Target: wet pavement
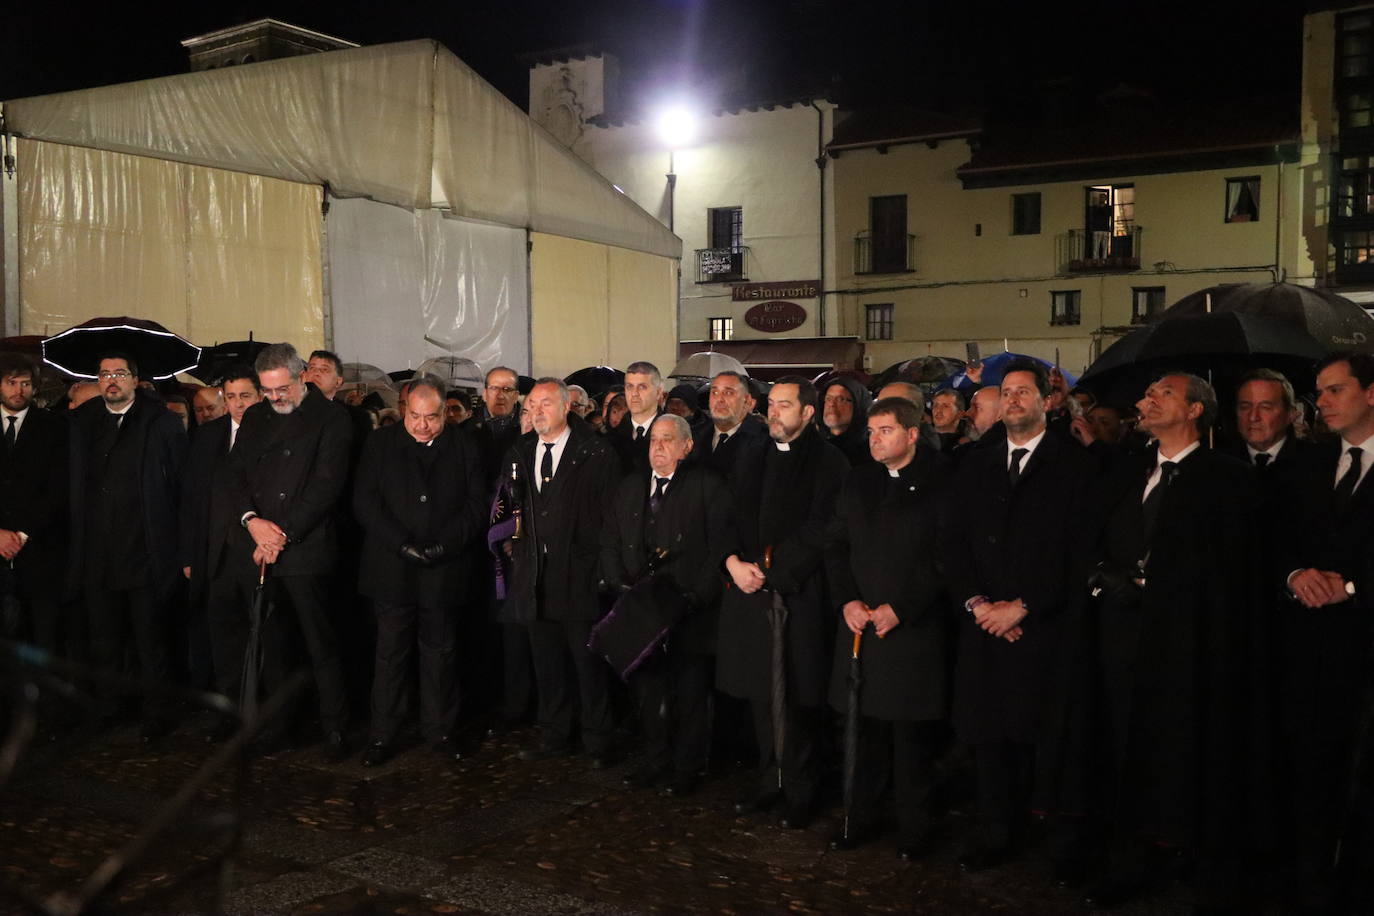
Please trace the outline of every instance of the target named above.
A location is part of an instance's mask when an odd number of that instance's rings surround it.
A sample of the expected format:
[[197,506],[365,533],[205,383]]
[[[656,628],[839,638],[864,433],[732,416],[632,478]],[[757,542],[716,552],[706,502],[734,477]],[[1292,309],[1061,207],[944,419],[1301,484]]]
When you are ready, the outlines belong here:
[[[1019,861],[974,876],[960,874],[954,850],[970,825],[956,813],[928,860],[909,864],[897,858],[890,838],[847,853],[829,853],[825,842],[838,825],[838,808],[827,809],[807,830],[785,831],[763,817],[736,817],[729,805],[751,780],[741,771],[713,774],[692,797],[678,800],[620,784],[636,760],[599,772],[582,756],[526,763],[515,755],[534,736],[528,731],[489,742],[470,759],[454,763],[415,746],[379,768],[362,768],[354,757],[339,765],[326,765],[313,746],[252,759],[247,768],[220,774],[100,899],[114,912],[609,914],[656,913],[980,913],[1055,914],[1080,911],[1076,893],[1050,886],[1047,861],[1034,843]],[[29,748],[20,771],[0,793],[0,911],[25,912],[23,901],[56,903],[77,890],[103,859],[130,840],[216,750],[198,737],[207,723],[191,720],[153,749],[142,745],[133,727]],[[1185,913],[1186,893],[1168,886],[1124,913]],[[242,835],[233,846],[236,812],[242,815]]]

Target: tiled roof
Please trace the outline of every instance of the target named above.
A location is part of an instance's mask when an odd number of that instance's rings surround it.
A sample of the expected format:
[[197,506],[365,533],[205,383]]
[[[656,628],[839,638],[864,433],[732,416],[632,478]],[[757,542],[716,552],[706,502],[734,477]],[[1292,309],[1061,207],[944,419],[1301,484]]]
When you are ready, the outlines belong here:
[[895,144],[974,136],[981,132],[981,125],[976,120],[956,117],[918,108],[894,106],[854,111],[836,124],[833,138],[828,147],[831,151]]

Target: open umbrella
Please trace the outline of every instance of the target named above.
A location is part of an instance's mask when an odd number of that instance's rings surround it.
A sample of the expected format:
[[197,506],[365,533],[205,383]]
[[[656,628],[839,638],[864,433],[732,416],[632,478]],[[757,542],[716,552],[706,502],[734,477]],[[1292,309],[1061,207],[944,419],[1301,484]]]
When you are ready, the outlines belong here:
[[436,376],[444,381],[448,388],[480,388],[484,383],[484,375],[480,367],[473,360],[452,355],[446,355],[425,359],[415,371],[415,375],[428,373]]
[[888,367],[872,380],[872,388],[875,392],[888,384],[895,382],[907,382],[929,388],[934,385],[942,383],[964,367],[964,361],[953,358],[938,356],[921,356],[900,361]]
[[748,372],[739,360],[726,354],[712,351],[704,351],[690,355],[679,361],[669,374],[671,378],[709,379],[724,371],[732,371],[747,376]]
[[142,378],[160,380],[191,370],[198,365],[202,350],[154,321],[122,316],[94,318],[44,340],[42,346],[43,358],[45,362],[73,376],[91,379],[97,376],[99,359],[103,353],[114,350],[126,352],[136,361]]
[[204,348],[201,353],[200,359],[195,369],[190,374],[213,386],[222,382],[224,373],[234,366],[246,365],[251,368],[258,354],[269,345],[265,342],[252,340],[251,336],[246,340],[232,341]]
[[567,385],[578,385],[587,391],[589,395],[598,399],[613,386],[623,384],[625,375],[623,371],[607,366],[589,366],[575,371],[563,379]]
[[1159,320],[1135,330],[1109,347],[1089,368],[1080,381],[1104,402],[1126,405],[1137,400],[1156,373],[1175,369],[1205,377],[1211,376],[1214,385],[1221,379],[1228,381],[1253,368],[1266,367],[1285,373],[1299,390],[1311,388],[1313,364],[1330,351],[1296,326],[1275,319],[1237,312],[1214,312]]
[[343,368],[341,389],[347,391],[360,391],[363,397],[375,392],[388,407],[395,407],[397,403],[397,390],[388,374],[376,366],[360,363],[344,363]]
[[845,812],[842,830],[843,839],[852,840],[851,831],[858,750],[862,675],[860,659],[860,650],[863,630],[853,635],[848,682],[849,690],[847,701],[843,753],[843,800]]
[[[1039,358],[1006,351],[989,356],[981,361],[983,370],[979,386],[1000,385],[1008,364],[1014,360],[1029,359],[1041,364],[1048,370],[1055,367],[1050,361]],[[977,387],[968,377],[965,368],[961,367],[957,372],[950,377],[947,384],[940,387],[959,388]],[[1060,371],[1070,386],[1077,384],[1077,379],[1061,367]]]
[[1155,323],[1213,312],[1236,312],[1285,324],[1306,332],[1329,352],[1349,351],[1374,352],[1374,321],[1360,305],[1329,290],[1288,283],[1233,283],[1213,286],[1183,297],[1156,318]]

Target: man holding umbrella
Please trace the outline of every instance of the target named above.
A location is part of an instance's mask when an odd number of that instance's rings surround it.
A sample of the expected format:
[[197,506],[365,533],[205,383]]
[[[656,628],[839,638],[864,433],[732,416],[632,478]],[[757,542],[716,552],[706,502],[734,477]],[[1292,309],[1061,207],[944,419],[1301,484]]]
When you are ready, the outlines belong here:
[[[127,636],[132,631],[145,686],[153,689],[167,685],[170,673],[167,610],[179,580],[178,504],[187,444],[182,424],[155,395],[139,387],[140,368],[136,359],[126,352],[110,351],[97,360],[101,398],[88,401],[73,413],[71,479],[73,586],[82,589],[89,617],[92,660],[96,667],[118,669],[124,654]],[[168,709],[162,700],[146,700],[141,735],[148,742],[166,734]]]
[[[921,410],[905,398],[888,398],[874,403],[867,417],[868,443],[874,462],[858,465],[847,473],[827,537],[826,562],[832,600],[841,613],[830,692],[830,704],[843,712],[848,707],[861,718],[846,731],[845,774],[847,799],[846,828],[831,840],[831,849],[852,849],[871,837],[881,827],[883,774],[890,771],[900,828],[899,853],[905,860],[922,856],[929,831],[927,797],[938,724],[947,713],[947,614],[942,583],[935,566],[936,543],[949,459],[919,446]],[[850,675],[853,639],[860,639],[857,676],[862,686]],[[859,706],[851,706],[851,692],[858,690]]]

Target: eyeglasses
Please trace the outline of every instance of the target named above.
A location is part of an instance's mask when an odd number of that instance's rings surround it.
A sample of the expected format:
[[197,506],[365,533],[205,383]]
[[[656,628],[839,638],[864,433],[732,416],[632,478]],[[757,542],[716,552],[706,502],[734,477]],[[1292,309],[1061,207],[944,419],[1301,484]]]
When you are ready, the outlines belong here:
[[295,386],[294,383],[278,388],[264,388],[260,390],[264,397],[269,399],[278,398],[284,398],[290,396]]
[[508,395],[516,393],[519,389],[512,387],[508,387],[487,385],[485,390],[495,393]]
[[98,371],[98,379],[104,381],[115,380],[124,381],[133,377],[133,374],[127,370],[102,371]]

